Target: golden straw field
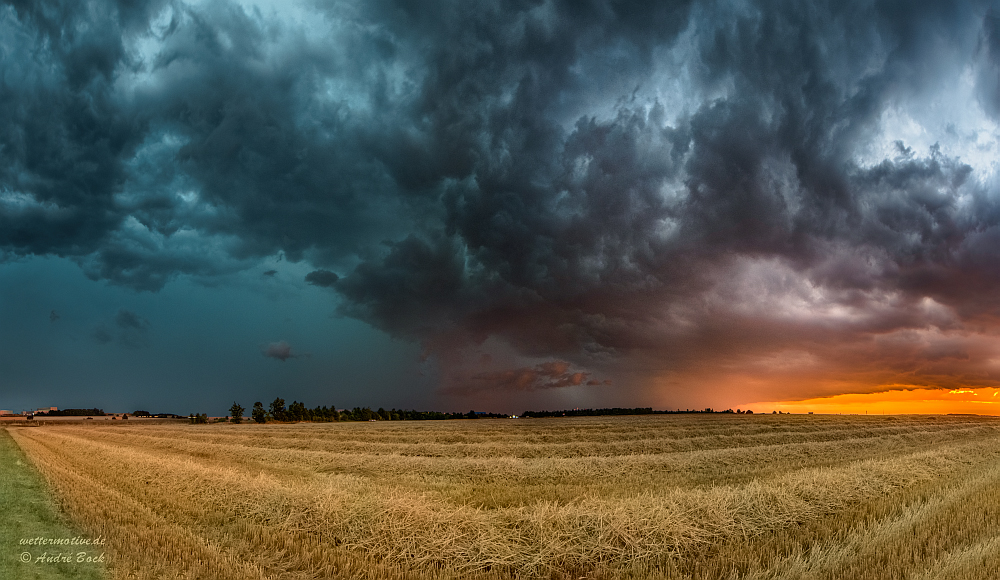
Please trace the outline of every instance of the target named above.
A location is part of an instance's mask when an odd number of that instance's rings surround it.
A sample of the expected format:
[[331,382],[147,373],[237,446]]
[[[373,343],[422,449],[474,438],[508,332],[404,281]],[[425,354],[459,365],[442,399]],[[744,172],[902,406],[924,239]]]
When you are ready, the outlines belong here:
[[43,473],[67,515],[86,534],[106,536],[110,574],[117,579],[342,579],[502,578],[935,579],[1000,577],[1000,421],[985,417],[940,416],[696,415],[626,417],[247,425],[62,425],[9,429],[11,435]]

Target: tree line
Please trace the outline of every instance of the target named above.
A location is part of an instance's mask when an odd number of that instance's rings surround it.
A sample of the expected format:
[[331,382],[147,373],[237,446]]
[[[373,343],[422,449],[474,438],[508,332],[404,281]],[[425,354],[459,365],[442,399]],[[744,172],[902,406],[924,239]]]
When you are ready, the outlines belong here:
[[[249,419],[257,423],[276,422],[327,422],[350,421],[380,421],[470,419],[485,417],[490,418],[507,418],[506,414],[488,413],[478,413],[473,410],[466,413],[446,413],[434,411],[423,411],[394,409],[388,410],[381,408],[373,410],[369,407],[355,407],[351,409],[339,410],[335,407],[319,406],[310,409],[302,402],[294,401],[286,407],[285,399],[277,397],[266,409],[261,401],[255,402],[251,410]],[[231,422],[242,423],[246,409],[235,401],[230,410]]]
[[683,410],[655,410],[651,407],[641,408],[617,408],[583,409],[578,409],[554,411],[524,411],[521,416],[531,418],[555,417],[564,416],[570,417],[577,416],[635,415],[662,414],[714,413],[743,414],[754,414],[751,410],[744,411],[739,409],[735,411],[731,409],[717,411],[710,407],[700,410],[687,409]]
[[106,414],[103,409],[94,408],[90,409],[72,409],[52,410],[34,413],[35,415],[42,416],[49,416],[53,417],[58,416],[105,416]]
[[[361,407],[339,410],[335,407],[319,406],[310,409],[302,402],[295,401],[286,406],[285,400],[278,396],[266,409],[261,401],[255,402],[251,410],[249,419],[257,423],[276,422],[312,422],[434,420],[491,418],[508,418],[506,414],[469,411],[469,413],[407,410]],[[600,416],[611,415],[632,415],[697,413],[752,414],[752,411],[726,409],[719,411],[709,408],[698,410],[655,410],[651,407],[637,408],[574,409],[555,411],[524,411],[521,416],[527,418]],[[230,422],[241,423],[244,419],[245,408],[235,401],[229,411]],[[207,423],[207,416],[192,415],[192,423]]]

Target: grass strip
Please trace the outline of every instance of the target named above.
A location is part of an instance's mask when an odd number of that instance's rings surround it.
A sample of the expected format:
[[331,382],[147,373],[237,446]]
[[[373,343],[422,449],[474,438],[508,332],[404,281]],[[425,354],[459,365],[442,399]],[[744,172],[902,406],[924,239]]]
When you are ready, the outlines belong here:
[[0,512],[2,516],[0,527],[0,578],[7,580],[48,580],[52,579],[89,580],[102,580],[107,577],[104,565],[99,562],[88,562],[86,558],[99,558],[103,552],[102,546],[81,544],[86,539],[67,524],[58,507],[49,494],[45,481],[11,437],[5,427],[0,432]]

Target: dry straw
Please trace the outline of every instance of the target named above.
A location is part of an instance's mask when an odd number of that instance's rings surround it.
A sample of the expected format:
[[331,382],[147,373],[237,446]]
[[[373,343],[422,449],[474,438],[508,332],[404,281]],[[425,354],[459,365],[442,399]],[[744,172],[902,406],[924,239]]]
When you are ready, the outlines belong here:
[[[301,578],[624,577],[807,578],[840,571],[870,542],[902,537],[929,514],[958,509],[997,478],[999,424],[972,418],[948,420],[738,416],[734,417],[680,417],[330,425],[45,427],[11,432],[47,476],[70,515],[91,532],[109,538],[113,573],[120,578]],[[915,571],[927,578],[950,578],[978,572],[998,551],[994,538],[956,533],[954,543],[931,548]]]

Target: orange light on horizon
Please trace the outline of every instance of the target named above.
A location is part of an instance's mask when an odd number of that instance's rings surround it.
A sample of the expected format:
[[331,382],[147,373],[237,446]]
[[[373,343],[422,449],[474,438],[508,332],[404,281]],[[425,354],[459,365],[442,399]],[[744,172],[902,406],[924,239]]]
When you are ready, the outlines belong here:
[[794,413],[841,414],[940,414],[956,413],[967,414],[1000,415],[1000,399],[995,398],[1000,388],[965,388],[955,389],[901,388],[873,393],[852,393],[795,401],[777,401],[753,403],[749,407],[755,412],[769,413],[775,411]]

